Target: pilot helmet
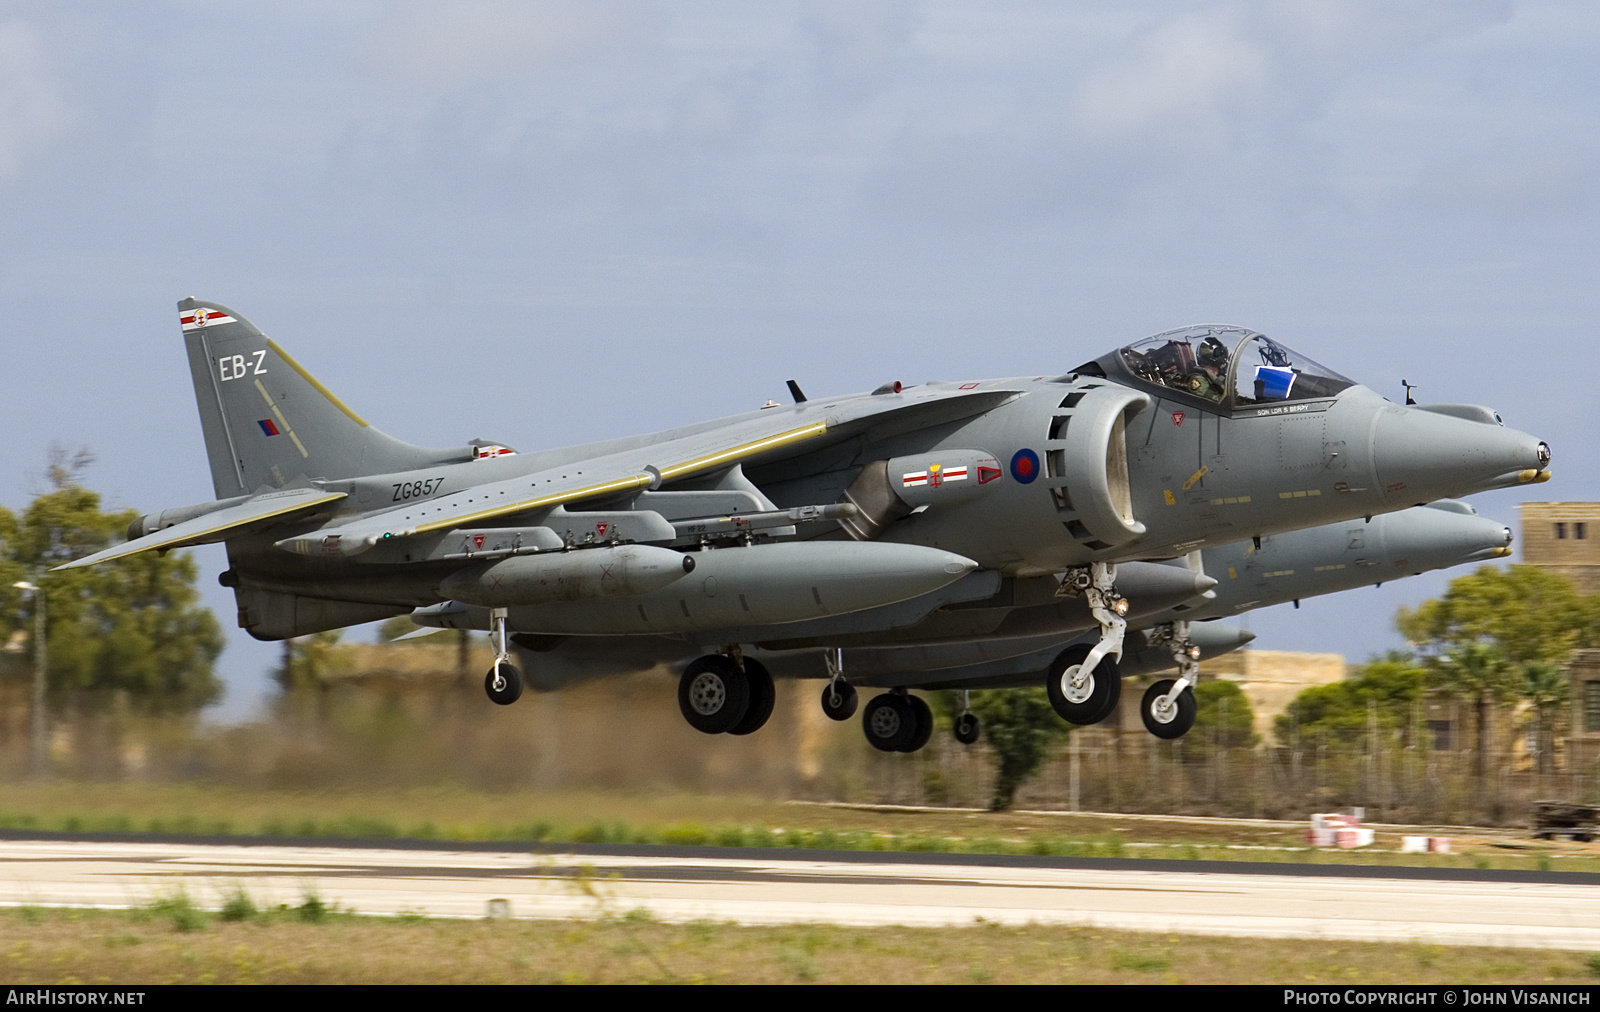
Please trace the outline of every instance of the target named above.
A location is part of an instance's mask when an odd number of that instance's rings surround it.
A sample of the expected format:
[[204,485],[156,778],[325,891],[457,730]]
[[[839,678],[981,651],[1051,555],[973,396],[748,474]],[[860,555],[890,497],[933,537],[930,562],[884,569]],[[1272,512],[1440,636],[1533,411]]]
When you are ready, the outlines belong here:
[[1229,356],[1227,348],[1218,338],[1212,336],[1207,338],[1201,344],[1197,354],[1197,359],[1202,366],[1220,370],[1226,368]]

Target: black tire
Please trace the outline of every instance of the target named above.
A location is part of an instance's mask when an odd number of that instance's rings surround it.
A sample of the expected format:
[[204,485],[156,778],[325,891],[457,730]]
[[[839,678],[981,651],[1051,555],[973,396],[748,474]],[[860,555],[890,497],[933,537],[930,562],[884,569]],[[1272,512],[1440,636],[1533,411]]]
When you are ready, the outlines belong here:
[[[847,721],[856,713],[859,703],[859,696],[856,689],[841,678],[837,683],[825,685],[821,697],[821,706],[825,715],[835,721]],[[835,686],[840,700],[837,705],[832,702]]]
[[775,703],[775,685],[772,677],[763,664],[747,657],[744,661],[744,672],[749,688],[749,700],[744,717],[729,730],[730,735],[748,735],[763,727],[772,714]]
[[934,729],[934,717],[926,701],[919,697],[910,695],[903,697],[912,711],[916,722],[915,732],[911,738],[899,751],[912,754],[928,744]]
[[954,736],[957,741],[965,745],[975,744],[979,738],[981,730],[980,720],[973,714],[968,712],[960,715],[956,720],[954,726]]
[[862,724],[864,733],[869,743],[880,751],[891,752],[902,751],[918,732],[919,727],[915,712],[904,696],[891,693],[885,693],[875,697],[862,709]]
[[1116,662],[1109,656],[1103,657],[1090,675],[1086,684],[1075,694],[1083,698],[1071,698],[1062,684],[1071,668],[1081,665],[1091,651],[1086,645],[1076,645],[1061,652],[1045,671],[1045,684],[1050,702],[1057,714],[1070,723],[1082,726],[1092,725],[1104,720],[1115,709],[1120,698],[1121,678]]
[[[510,705],[519,699],[523,691],[523,678],[517,668],[506,662],[498,662],[485,676],[485,691],[490,701],[503,706]],[[502,683],[498,690],[495,683],[498,671]]]
[[707,734],[721,734],[731,729],[743,719],[749,707],[750,693],[748,678],[730,658],[715,654],[702,656],[691,662],[680,679],[678,698],[681,712],[688,723],[697,730]]
[[1170,714],[1157,715],[1153,710],[1157,699],[1169,692],[1175,683],[1172,678],[1154,682],[1144,694],[1140,709],[1141,717],[1147,730],[1156,737],[1167,740],[1179,738],[1191,729],[1196,719],[1197,706],[1192,687],[1186,688],[1179,696]]

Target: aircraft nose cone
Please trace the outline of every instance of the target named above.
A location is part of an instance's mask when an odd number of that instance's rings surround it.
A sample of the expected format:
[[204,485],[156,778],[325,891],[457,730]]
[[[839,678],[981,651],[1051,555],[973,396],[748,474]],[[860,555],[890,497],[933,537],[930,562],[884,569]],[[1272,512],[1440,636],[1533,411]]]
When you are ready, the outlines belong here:
[[1549,480],[1550,445],[1530,435],[1498,424],[1410,407],[1391,406],[1375,419],[1372,437],[1374,474],[1384,499],[1398,507]]

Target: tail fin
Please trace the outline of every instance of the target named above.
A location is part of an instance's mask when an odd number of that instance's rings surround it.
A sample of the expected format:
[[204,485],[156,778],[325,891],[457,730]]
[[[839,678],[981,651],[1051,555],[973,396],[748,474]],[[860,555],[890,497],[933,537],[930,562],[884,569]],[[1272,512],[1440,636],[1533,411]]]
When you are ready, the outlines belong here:
[[430,449],[398,441],[369,425],[255,326],[227,307],[190,298],[177,303],[217,498],[250,493],[264,486],[282,487],[300,478],[344,478],[409,470],[471,457],[470,448]]

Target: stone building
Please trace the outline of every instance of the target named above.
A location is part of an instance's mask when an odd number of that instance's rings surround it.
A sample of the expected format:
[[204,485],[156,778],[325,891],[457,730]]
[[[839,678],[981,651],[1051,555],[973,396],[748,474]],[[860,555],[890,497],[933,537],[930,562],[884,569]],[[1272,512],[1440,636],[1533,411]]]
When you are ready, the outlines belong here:
[[1571,578],[1584,594],[1600,593],[1600,502],[1530,502],[1519,505],[1521,531],[1520,544],[1522,563],[1543,567]]

